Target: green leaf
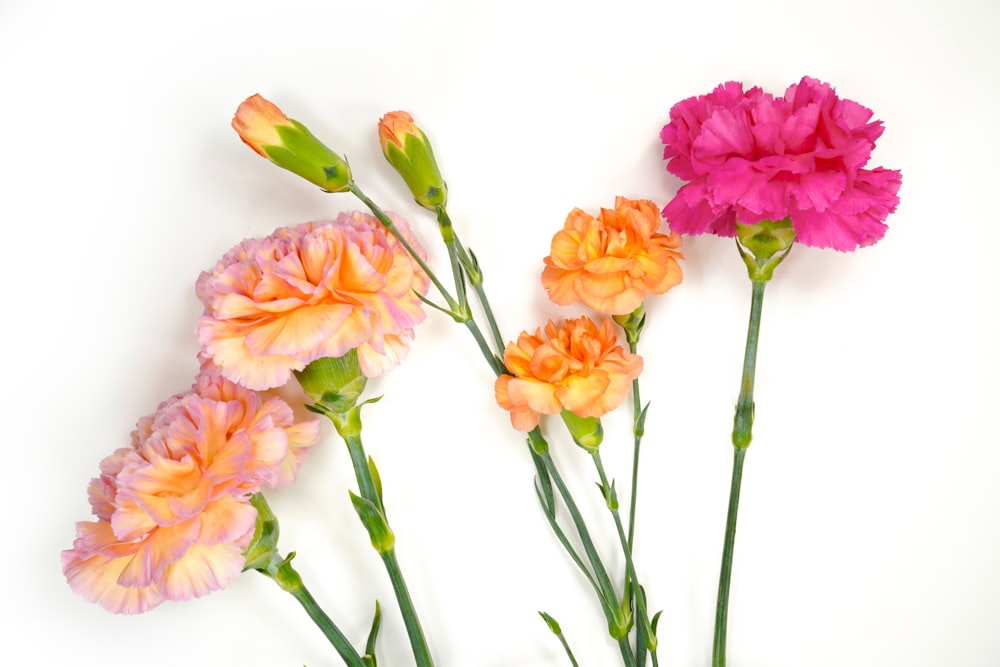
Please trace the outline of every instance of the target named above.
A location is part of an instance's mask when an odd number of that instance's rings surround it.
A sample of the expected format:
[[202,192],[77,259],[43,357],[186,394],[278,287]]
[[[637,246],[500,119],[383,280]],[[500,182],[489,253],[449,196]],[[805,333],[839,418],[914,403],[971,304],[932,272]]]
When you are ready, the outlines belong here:
[[368,458],[368,465],[378,498],[381,506],[384,513],[383,496],[383,490],[380,475],[373,459],[370,455]]
[[547,515],[551,518],[555,517],[556,508],[551,479],[548,471],[540,457],[533,450],[529,448],[537,472],[536,483],[536,490],[539,495],[539,499]]
[[384,515],[374,503],[349,491],[352,503],[362,523],[370,535],[372,545],[378,553],[386,553],[394,547],[394,535],[389,527]]
[[381,622],[381,617],[380,606],[376,599],[375,608],[375,612],[365,648],[366,653],[362,658],[367,667],[377,667],[375,646],[378,634],[380,630]]
[[636,419],[634,427],[634,435],[641,438],[644,434],[645,424],[647,413],[650,403],[647,402]]

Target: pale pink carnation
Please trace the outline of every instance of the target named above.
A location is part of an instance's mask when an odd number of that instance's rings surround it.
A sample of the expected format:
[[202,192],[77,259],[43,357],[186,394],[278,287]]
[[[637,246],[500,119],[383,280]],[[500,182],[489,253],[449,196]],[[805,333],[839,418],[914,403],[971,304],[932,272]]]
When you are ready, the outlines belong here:
[[741,83],[729,82],[718,86],[712,93],[678,102],[670,111],[670,123],[660,132],[668,171],[688,181],[662,211],[673,230],[683,234],[711,233],[733,237],[736,223],[747,224],[789,218],[801,244],[847,251],[878,242],[886,231],[884,220],[897,207],[901,172],[881,168],[865,169],[876,140],[883,130],[881,121],[872,121],[872,111],[851,100],[837,98],[833,87],[806,76],[777,98],[755,87],[745,92]]
[[112,612],[128,614],[145,612],[165,600],[183,600],[223,588],[242,571],[257,512],[248,499],[263,487],[276,488],[292,480],[303,450],[318,439],[319,425],[315,419],[297,423],[290,407],[279,398],[268,398],[235,384],[208,370],[199,377],[191,391],[164,401],[154,415],[138,421],[130,447],[119,449],[100,463],[101,475],[90,483],[88,494],[96,521],[78,522],[73,548],[62,553],[63,571],[74,591]]
[[[363,373],[370,378],[391,369],[405,357],[413,337],[413,327],[426,318],[419,295],[425,294],[430,281],[398,241],[371,215],[357,212],[340,214],[335,220],[282,228],[264,239],[248,239],[229,251],[210,272],[203,272],[197,283],[197,294],[206,307],[197,327],[204,356],[218,365],[226,378],[255,390],[283,386],[295,371],[322,357],[339,357],[356,348]],[[415,250],[424,253],[403,219],[389,214],[398,228]]]

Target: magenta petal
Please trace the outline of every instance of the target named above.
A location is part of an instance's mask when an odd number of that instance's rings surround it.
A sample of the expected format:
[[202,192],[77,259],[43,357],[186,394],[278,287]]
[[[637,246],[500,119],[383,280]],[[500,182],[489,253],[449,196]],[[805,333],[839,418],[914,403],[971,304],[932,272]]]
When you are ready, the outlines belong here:
[[872,111],[855,101],[840,99],[830,85],[805,76],[777,99],[757,88],[744,92],[741,84],[730,82],[719,86],[709,94],[684,100],[671,108],[669,124],[660,131],[668,171],[689,181],[662,210],[672,229],[681,233],[732,235],[735,217],[746,224],[791,217],[800,243],[849,251],[876,242],[885,234],[885,219],[898,205],[899,172],[881,169],[864,170],[882,128],[881,122],[872,120]]

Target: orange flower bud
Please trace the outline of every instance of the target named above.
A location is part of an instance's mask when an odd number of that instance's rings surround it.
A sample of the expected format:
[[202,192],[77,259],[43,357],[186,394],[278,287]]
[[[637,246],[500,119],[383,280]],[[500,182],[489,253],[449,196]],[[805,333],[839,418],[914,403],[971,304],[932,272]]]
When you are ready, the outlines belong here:
[[258,94],[248,98],[239,106],[232,122],[232,126],[242,140],[256,152],[281,167],[293,172],[329,192],[349,191],[353,184],[350,168],[345,159],[331,150],[321,142],[302,124],[289,118],[275,105]]
[[387,160],[403,178],[418,204],[431,210],[446,203],[447,197],[447,186],[443,179],[426,136],[414,123],[409,113],[402,111],[393,111],[384,115],[378,126],[379,138],[383,153]]

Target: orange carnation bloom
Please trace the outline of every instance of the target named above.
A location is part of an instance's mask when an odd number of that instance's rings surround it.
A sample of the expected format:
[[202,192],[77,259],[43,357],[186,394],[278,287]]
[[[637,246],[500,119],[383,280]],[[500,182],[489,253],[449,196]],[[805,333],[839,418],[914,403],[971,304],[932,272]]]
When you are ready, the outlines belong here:
[[567,218],[563,229],[553,237],[550,256],[545,258],[542,282],[552,301],[561,306],[580,301],[596,311],[612,315],[628,314],[639,307],[647,294],[662,294],[682,281],[682,272],[677,260],[684,257],[678,250],[682,239],[675,233],[662,234],[657,232],[661,219],[657,206],[649,200],[632,200],[617,196],[614,210],[602,209],[596,219],[580,209],[574,209]]
[[566,409],[581,417],[599,417],[620,405],[627,396],[632,382],[641,372],[643,365],[641,357],[624,351],[616,337],[616,329],[610,319],[605,319],[599,326],[587,317],[567,320],[560,329],[551,320],[533,335],[523,331],[516,343],[509,344],[504,351],[504,362],[513,375],[507,374],[499,376],[495,383],[496,400],[502,408],[509,411],[513,428],[522,431],[529,431],[536,427],[542,414],[557,414]]

